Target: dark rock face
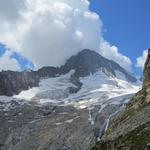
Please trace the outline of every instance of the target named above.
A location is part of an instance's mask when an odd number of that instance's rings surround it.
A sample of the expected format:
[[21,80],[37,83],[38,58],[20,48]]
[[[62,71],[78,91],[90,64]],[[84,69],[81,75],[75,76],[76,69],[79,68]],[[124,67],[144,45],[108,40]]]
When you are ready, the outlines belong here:
[[36,74],[41,78],[50,77],[54,77],[58,74],[60,74],[60,69],[55,67],[44,67],[40,69],[39,70],[34,72],[34,74]]
[[12,96],[13,94],[17,94],[23,90],[26,90],[30,88],[31,87],[38,86],[39,84],[39,80],[40,80],[39,76],[36,75],[32,72],[20,72],[6,71],[2,71],[0,74],[0,95],[3,95]]
[[123,73],[130,82],[135,82],[137,81],[136,78],[131,75],[124,69],[118,64],[113,61],[107,59],[103,57],[97,53],[93,51],[89,50],[84,50],[80,52],[75,56],[72,56],[66,63],[65,65],[60,68],[62,72],[67,73],[65,72],[69,72],[72,69],[76,70],[75,71],[75,76],[78,77],[83,77],[89,75],[90,73],[94,74],[96,72],[101,68],[103,71],[105,73],[110,76],[116,76],[116,75],[115,71],[119,71]]
[[81,87],[82,85],[79,80],[79,77],[84,77],[92,73],[93,74],[100,69],[107,75],[110,76],[116,76],[115,71],[119,71],[123,73],[130,82],[136,82],[136,78],[131,75],[124,69],[118,64],[113,61],[107,59],[95,52],[90,50],[84,50],[80,52],[75,56],[72,56],[66,63],[65,65],[58,68],[59,67],[44,67],[36,71],[12,72],[14,71],[2,71],[0,74],[0,95],[4,95],[11,96],[15,94],[19,94],[22,90],[26,90],[31,87],[35,87],[38,86],[41,78],[51,77],[55,77],[58,75],[67,74],[70,70],[74,69],[75,71],[71,78],[71,82],[77,86],[77,88],[70,88],[70,92],[73,93],[77,92]]
[[20,92],[24,90],[28,90],[30,88],[39,86],[40,79],[43,78],[50,77],[54,77],[59,73],[59,69],[54,67],[44,67],[36,71],[31,71],[33,70],[20,72],[8,71],[4,71],[0,72],[0,95],[2,95],[11,96],[15,94],[19,94]]
[[145,64],[144,73],[144,81],[143,86],[146,87],[150,85],[150,48],[148,51],[148,56]]

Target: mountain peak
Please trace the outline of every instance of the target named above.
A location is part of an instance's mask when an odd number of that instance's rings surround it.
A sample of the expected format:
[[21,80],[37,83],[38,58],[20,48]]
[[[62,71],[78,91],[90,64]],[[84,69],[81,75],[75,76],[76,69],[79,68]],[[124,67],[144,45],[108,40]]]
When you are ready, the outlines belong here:
[[115,77],[117,76],[117,74],[116,72],[118,71],[122,73],[128,81],[132,82],[136,82],[137,81],[136,78],[129,73],[123,68],[120,65],[113,61],[105,58],[98,53],[94,51],[87,49],[81,50],[78,54],[73,56],[69,59],[67,61],[65,65],[61,67],[61,70],[68,72],[73,69],[75,70],[75,76],[79,77],[83,77],[89,75],[89,74],[93,74],[99,70],[100,68],[106,75],[110,76]]
[[29,88],[33,87],[38,86],[41,78],[45,78],[46,77],[50,78],[55,77],[58,75],[63,75],[73,70],[75,71],[71,79],[80,87],[81,85],[78,80],[80,77],[84,77],[95,73],[100,70],[108,76],[111,77],[118,77],[118,73],[119,71],[119,76],[123,76],[127,81],[131,82],[135,82],[137,81],[135,77],[131,75],[123,68],[120,65],[113,61],[105,58],[98,53],[94,51],[86,49],[85,49],[81,51],[77,54],[78,55],[73,56],[67,60],[67,61],[64,66],[58,67],[44,67],[36,71],[32,71],[26,72],[27,71],[21,72],[6,71],[0,73],[0,79],[1,83],[0,88],[0,95],[5,95],[12,96],[13,94],[17,94],[21,92],[22,90],[26,90]]

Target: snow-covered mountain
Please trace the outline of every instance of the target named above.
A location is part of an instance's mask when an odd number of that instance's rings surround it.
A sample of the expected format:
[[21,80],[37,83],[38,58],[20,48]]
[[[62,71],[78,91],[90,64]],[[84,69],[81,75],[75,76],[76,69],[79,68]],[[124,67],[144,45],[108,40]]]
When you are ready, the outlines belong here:
[[136,82],[137,80],[136,78],[127,71],[120,66],[120,65],[115,62],[111,60],[109,60],[103,57],[99,54],[94,51],[88,50],[84,50],[80,52],[77,55],[73,56],[69,59],[68,60],[65,65],[60,68],[61,72],[65,72],[65,73],[70,71],[70,70],[74,69],[75,71],[74,75],[77,77],[84,77],[90,75],[91,73],[93,74],[101,69],[107,76],[117,77],[117,73],[119,72],[123,74],[123,75],[126,79],[127,80],[131,82]]
[[[82,86],[81,86],[79,91],[75,93],[71,93],[69,89],[78,88],[77,85],[73,84],[72,80],[71,79],[75,72],[75,70],[72,70],[68,73],[64,75],[60,75],[56,77],[52,78],[47,78],[41,79],[38,87],[34,87],[27,90],[23,91],[17,95],[12,96],[19,99],[22,99],[42,103],[46,103],[48,102],[61,105],[70,104],[72,104],[78,107],[83,108],[87,107],[91,104],[95,104],[99,103],[100,104],[104,103],[111,98],[128,94],[136,93],[139,89],[139,85],[136,83],[131,83],[123,79],[125,79],[125,78],[123,74],[119,72],[117,72],[117,77],[110,76],[106,75],[100,68],[100,70],[93,74],[91,74],[85,77],[80,77],[79,80]],[[115,100],[119,103],[118,99]]]
[[52,78],[59,76],[64,75],[68,73],[72,70],[74,70],[74,72],[70,78],[71,82],[77,86],[77,89],[70,89],[70,91],[75,92],[77,92],[80,88],[82,86],[79,80],[80,77],[85,77],[95,73],[101,70],[105,75],[109,77],[122,79],[131,82],[137,82],[136,78],[124,69],[118,64],[113,61],[107,59],[95,52],[90,50],[84,50],[80,52],[75,56],[73,56],[69,59],[67,61],[63,66],[57,68],[55,67],[44,67],[36,71],[32,71],[32,70],[28,71],[18,72],[8,71],[4,71],[0,72],[0,95],[4,95],[11,96],[15,94],[19,94],[21,91],[26,90],[30,88],[39,86],[40,80],[44,78]]
[[[107,128],[112,117],[116,116],[118,112],[122,111],[125,105],[130,99],[140,88],[140,82],[138,82],[134,76],[129,73],[118,64],[113,61],[107,59],[95,52],[90,50],[84,50],[76,55],[71,57],[64,65],[58,68],[52,67],[44,67],[36,71],[28,71],[20,72],[4,71],[0,73],[0,96],[0,108],[0,116],[7,115],[7,118],[3,118],[6,122],[2,132],[0,129],[0,134],[12,126],[12,133],[8,133],[6,137],[4,136],[2,142],[0,139],[0,145],[3,141],[7,145],[11,143],[12,137],[17,140],[17,144],[26,145],[26,139],[32,136],[32,140],[27,141],[34,143],[39,140],[36,144],[45,143],[44,138],[40,139],[42,133],[50,141],[60,141],[57,143],[52,143],[50,150],[60,149],[67,137],[66,145],[69,150],[80,149],[85,149],[89,148],[89,144],[93,143],[95,138],[99,139]],[[15,131],[10,121],[14,116],[17,120],[13,122],[14,126],[18,126]],[[41,133],[37,139],[38,129],[40,126]],[[31,128],[31,124],[36,125],[37,130]],[[49,125],[43,123],[48,120],[52,121]],[[16,134],[19,134],[21,140],[18,141]],[[48,136],[44,129],[50,130]],[[29,134],[30,132],[34,132],[35,137]],[[18,122],[23,122],[23,125],[18,125]],[[60,133],[62,131],[67,134],[63,135]],[[27,134],[23,132],[27,129]],[[32,149],[32,147],[27,147],[27,149]],[[87,132],[82,133],[83,129]],[[18,115],[13,116],[13,113]],[[9,139],[6,138],[10,135]],[[87,137],[87,142],[85,139]],[[55,133],[54,135],[53,129]]]
[[[129,73],[118,64],[113,61],[107,59],[95,52],[90,50],[83,50],[76,55],[67,60],[66,64],[59,68],[51,67],[44,67],[36,71],[12,72],[10,71],[0,72],[1,80],[0,94],[4,95],[13,96],[14,98],[37,102],[38,103],[47,103],[47,102],[61,105],[68,104],[72,104],[80,108],[85,108],[91,105],[95,104],[99,104],[106,103],[106,101],[112,98],[123,95],[128,94],[136,93],[139,89],[139,85],[135,77]],[[118,99],[115,100],[119,103]]]

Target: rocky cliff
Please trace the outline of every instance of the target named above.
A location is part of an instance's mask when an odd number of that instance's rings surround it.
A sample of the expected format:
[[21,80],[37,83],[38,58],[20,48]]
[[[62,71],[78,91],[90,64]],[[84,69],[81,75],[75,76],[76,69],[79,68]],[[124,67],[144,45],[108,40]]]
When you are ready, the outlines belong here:
[[26,71],[22,72],[7,71],[3,71],[1,72],[0,73],[0,95],[3,95],[12,96],[12,95],[20,93],[22,90],[26,90],[32,87],[37,86],[38,86],[40,79],[38,75],[34,74],[35,73],[31,71],[31,72]]
[[149,150],[150,148],[150,51],[149,49],[148,56],[148,57],[145,64],[144,75],[144,80],[142,90],[137,93],[132,99],[130,103],[127,106],[125,110],[119,117],[114,119],[110,124],[108,129],[104,135],[103,136],[100,142],[97,143],[93,148],[93,150],[142,150],[140,149]]

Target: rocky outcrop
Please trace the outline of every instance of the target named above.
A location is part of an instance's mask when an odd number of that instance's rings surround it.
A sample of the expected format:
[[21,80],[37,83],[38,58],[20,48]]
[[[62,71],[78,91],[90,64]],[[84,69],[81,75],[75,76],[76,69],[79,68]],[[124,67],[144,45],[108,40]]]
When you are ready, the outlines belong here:
[[13,96],[11,95],[19,94],[20,92],[24,90],[28,90],[30,88],[39,86],[40,79],[50,77],[54,77],[59,73],[59,69],[54,67],[44,67],[36,71],[29,70],[21,72],[13,71],[4,71],[0,72],[0,95]]
[[139,150],[143,149],[145,150],[149,150],[150,148],[150,50],[149,50],[147,59],[145,64],[144,75],[144,80],[142,90],[140,91],[135,95],[127,106],[124,112],[117,118],[113,120],[110,124],[108,129],[104,135],[103,136],[101,142],[98,142],[93,148],[93,150],[133,150],[131,149]]
[[148,52],[148,57],[145,64],[144,73],[144,80],[143,87],[145,88],[149,86],[150,86],[150,48]]
[[30,72],[26,71],[22,72],[4,71],[0,72],[0,95],[4,95],[11,96],[15,94],[17,94],[23,90],[26,90],[32,87],[38,86],[39,84],[40,79],[38,75],[35,75],[32,71]]
[[78,87],[76,88],[70,88],[70,92],[72,93],[76,92],[80,89],[82,85],[79,80],[79,77],[84,77],[90,75],[91,73],[93,74],[99,70],[100,68],[106,75],[111,76],[116,76],[116,72],[114,71],[119,71],[123,73],[125,75],[126,79],[130,81],[131,82],[135,82],[136,78],[130,74],[118,64],[113,61],[107,59],[95,52],[90,50],[84,50],[80,52],[75,56],[72,56],[66,63],[64,66],[58,67],[44,67],[36,71],[29,70],[29,71],[18,72],[8,71],[4,71],[0,72],[0,95],[4,95],[11,96],[15,94],[19,94],[22,90],[26,90],[32,87],[34,87],[38,86],[41,78],[45,78],[54,77],[67,73],[73,69],[75,70],[75,72],[71,77],[70,81]]
[[56,75],[61,73],[59,68],[55,67],[44,67],[38,70],[39,71],[34,71],[34,74],[39,76],[41,78],[51,77],[55,77]]

